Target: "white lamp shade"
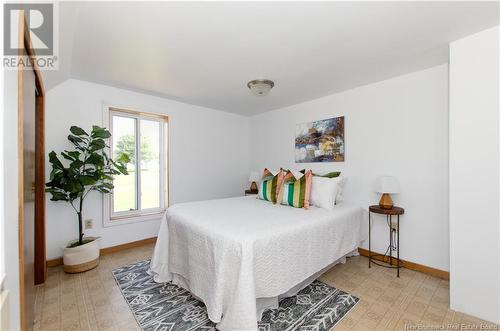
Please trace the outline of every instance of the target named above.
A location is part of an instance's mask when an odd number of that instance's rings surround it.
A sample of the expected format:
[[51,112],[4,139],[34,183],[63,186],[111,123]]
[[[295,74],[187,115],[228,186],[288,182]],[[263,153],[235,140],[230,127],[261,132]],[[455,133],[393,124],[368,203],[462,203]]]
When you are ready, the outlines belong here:
[[249,182],[258,182],[260,180],[259,173],[255,171],[252,171],[250,174],[249,178]]
[[377,178],[375,191],[379,193],[385,193],[396,194],[400,192],[400,186],[398,181],[395,177],[389,176],[381,176]]

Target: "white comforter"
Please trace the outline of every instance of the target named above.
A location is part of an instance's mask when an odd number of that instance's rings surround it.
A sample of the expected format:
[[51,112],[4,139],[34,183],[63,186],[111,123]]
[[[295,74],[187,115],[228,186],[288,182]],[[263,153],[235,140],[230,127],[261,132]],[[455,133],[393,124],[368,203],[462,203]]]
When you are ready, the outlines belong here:
[[284,293],[340,258],[358,247],[361,239],[360,228],[361,208],[344,204],[337,205],[333,211],[312,207],[308,210],[276,205],[250,197],[233,198],[177,204],[170,207],[161,226],[150,269],[155,275],[155,280],[159,282],[172,281],[188,289],[206,304],[209,317],[220,330],[257,330],[256,299],[274,297]]

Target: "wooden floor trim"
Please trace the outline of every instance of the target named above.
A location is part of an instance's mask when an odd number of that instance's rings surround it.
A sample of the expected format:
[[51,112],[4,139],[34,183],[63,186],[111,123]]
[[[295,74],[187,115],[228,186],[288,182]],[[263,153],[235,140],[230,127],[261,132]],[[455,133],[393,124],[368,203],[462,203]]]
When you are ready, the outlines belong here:
[[[449,280],[449,272],[427,266],[409,261],[402,260],[404,267],[408,269],[424,273],[436,277],[443,279]],[[115,246],[108,247],[100,249],[100,254],[103,255],[109,254],[125,250],[150,244],[155,244],[157,237],[150,238],[123,244]],[[47,267],[52,267],[62,265],[63,261],[62,257],[53,259],[47,261]],[[368,250],[362,248],[358,248],[360,255],[364,256],[368,256]],[[375,257],[376,260],[382,261],[382,257]]]
[[156,243],[156,241],[157,237],[151,237],[153,238],[149,238],[123,244],[100,249],[100,254],[103,255],[109,254],[117,252],[124,250],[142,246]]
[[[140,240],[119,245],[115,246],[108,247],[100,249],[100,255],[104,255],[113,253],[125,250],[142,246],[156,243],[157,236],[156,237],[148,238]],[[61,256],[60,258],[52,259],[47,261],[47,267],[53,267],[63,265],[63,259]]]
[[[447,280],[449,280],[449,272],[434,268],[420,264],[405,260],[401,260],[403,263],[403,267],[412,270],[420,272],[436,277]],[[360,255],[368,257],[368,250],[361,248],[357,248]],[[373,258],[379,261],[385,262],[382,257],[377,256]],[[372,254],[379,254],[376,252],[372,252]]]
[[63,259],[62,257],[54,259],[48,260],[47,259],[46,265],[47,263],[47,267],[53,267],[61,265],[63,265]]

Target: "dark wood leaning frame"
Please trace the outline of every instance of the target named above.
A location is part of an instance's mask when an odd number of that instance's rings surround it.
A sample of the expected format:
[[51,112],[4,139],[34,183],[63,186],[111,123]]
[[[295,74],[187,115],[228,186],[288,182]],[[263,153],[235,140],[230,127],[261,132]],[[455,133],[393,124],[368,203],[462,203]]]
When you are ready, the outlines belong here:
[[[19,28],[18,32],[19,52],[19,56],[29,56],[33,65],[32,69],[35,77],[36,96],[35,101],[35,160],[34,207],[34,275],[35,285],[44,283],[47,275],[46,262],[45,221],[45,91],[41,73],[35,60],[36,55],[31,45],[29,31],[23,10],[21,10],[19,16]],[[30,325],[26,325],[26,310],[24,277],[25,269],[24,253],[23,249],[24,245],[24,210],[23,183],[24,179],[23,170],[23,119],[23,71],[28,70],[19,65],[17,70],[18,84],[18,200],[19,204],[18,209],[18,221],[19,231],[18,235],[19,245],[20,316],[21,322],[21,330],[28,330],[33,327]]]

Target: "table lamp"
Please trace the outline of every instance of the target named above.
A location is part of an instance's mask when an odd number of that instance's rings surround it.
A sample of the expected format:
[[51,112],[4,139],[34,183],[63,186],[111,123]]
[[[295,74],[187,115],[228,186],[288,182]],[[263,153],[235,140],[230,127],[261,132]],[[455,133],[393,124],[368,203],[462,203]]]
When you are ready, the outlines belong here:
[[400,188],[398,180],[394,177],[390,176],[382,176],[377,178],[376,187],[375,191],[382,194],[379,202],[379,206],[384,209],[391,209],[394,205],[390,194],[396,194],[400,192]]
[[255,171],[252,171],[250,174],[249,178],[249,182],[251,182],[250,190],[253,191],[257,191],[257,186],[256,182],[260,180],[259,173]]

